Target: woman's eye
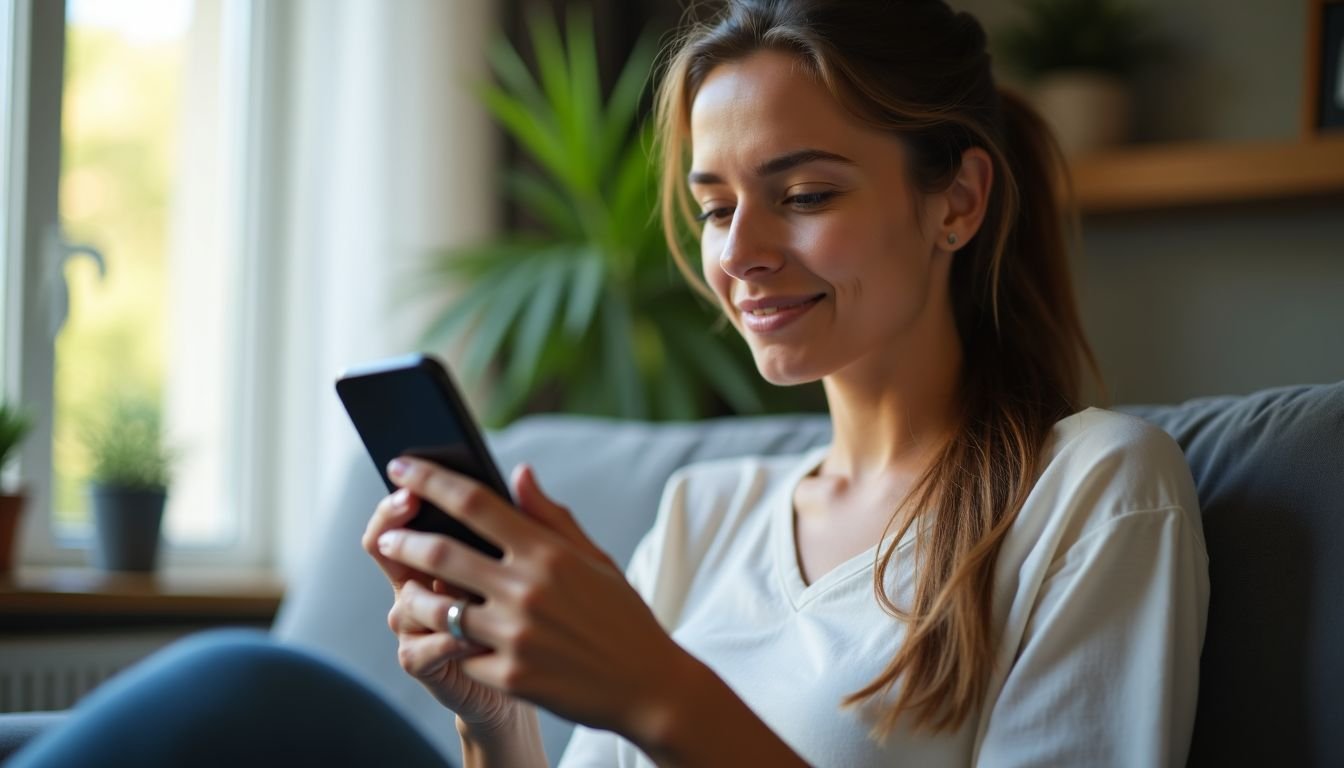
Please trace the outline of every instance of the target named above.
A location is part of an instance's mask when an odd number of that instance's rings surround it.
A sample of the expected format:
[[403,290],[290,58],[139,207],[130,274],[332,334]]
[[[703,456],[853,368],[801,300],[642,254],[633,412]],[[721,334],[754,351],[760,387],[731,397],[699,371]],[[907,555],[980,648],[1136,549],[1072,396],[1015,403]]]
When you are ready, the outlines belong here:
[[705,211],[695,216],[695,219],[699,222],[704,222],[708,220],[718,221],[722,221],[731,216],[732,209],[724,207],[719,207]]
[[833,192],[813,192],[794,195],[787,198],[785,202],[804,209],[810,209],[819,207],[829,201],[836,194]]

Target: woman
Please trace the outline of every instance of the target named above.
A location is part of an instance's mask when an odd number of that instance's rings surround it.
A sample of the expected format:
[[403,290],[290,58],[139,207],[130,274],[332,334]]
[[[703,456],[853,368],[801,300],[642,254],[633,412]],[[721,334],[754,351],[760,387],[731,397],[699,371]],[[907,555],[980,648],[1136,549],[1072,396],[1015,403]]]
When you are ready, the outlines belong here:
[[[513,476],[518,512],[479,484],[423,462],[400,458],[388,470],[402,488],[378,504],[363,541],[395,587],[389,626],[399,636],[401,664],[456,715],[466,765],[544,766],[536,706],[581,723],[561,763],[567,766],[698,765],[1171,765],[1183,763],[1192,727],[1208,589],[1205,552],[1192,482],[1180,451],[1164,434],[1134,419],[1080,406],[1079,370],[1090,357],[1071,296],[1061,215],[1053,192],[1056,150],[1047,130],[1025,105],[995,87],[980,25],[937,0],[740,0],[684,35],[664,74],[657,109],[664,159],[664,225],[683,270],[698,279],[677,246],[679,226],[699,227],[703,285],[750,346],[762,376],[778,385],[823,381],[834,427],[833,443],[801,457],[741,459],[688,467],[670,480],[655,524],[623,575],[524,467]],[[420,498],[429,500],[505,548],[499,562],[445,537],[406,530]],[[415,742],[399,730],[388,742]]]
[[[379,506],[364,542],[397,588],[389,625],[399,634],[402,665],[456,713],[468,764],[541,764],[534,704],[581,723],[564,765],[673,764],[992,765],[1181,764],[1190,742],[1207,597],[1206,559],[1193,485],[1180,452],[1164,434],[1133,419],[1079,407],[1079,368],[1089,355],[1072,299],[1061,220],[1052,191],[1056,152],[1047,130],[1022,102],[995,89],[980,25],[939,2],[786,1],[733,3],[718,20],[688,32],[666,71],[658,104],[664,155],[664,221],[674,253],[682,217],[700,225],[701,273],[710,293],[749,345],[762,376],[778,385],[823,380],[834,428],[833,444],[803,457],[738,460],[688,468],[670,481],[656,526],[637,550],[626,581],[525,469],[514,481],[524,519],[476,484],[420,462],[398,465],[403,490]],[[420,497],[430,499],[507,548],[496,563],[451,540],[402,530]],[[479,606],[460,599],[462,588],[485,597]]]

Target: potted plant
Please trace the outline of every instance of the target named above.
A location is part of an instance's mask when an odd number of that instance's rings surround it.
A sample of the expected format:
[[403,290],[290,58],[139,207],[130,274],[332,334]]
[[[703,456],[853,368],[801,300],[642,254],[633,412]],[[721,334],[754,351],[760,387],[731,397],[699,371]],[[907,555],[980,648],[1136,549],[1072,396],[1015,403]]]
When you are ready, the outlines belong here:
[[1054,130],[1065,154],[1077,155],[1125,142],[1129,138],[1133,98],[1127,79],[1148,49],[1146,21],[1140,12],[1122,0],[1022,0],[1023,16],[1019,24],[1001,31],[1000,49],[1008,64],[1027,79],[1029,98]]
[[83,426],[84,443],[91,461],[89,491],[96,532],[95,563],[106,570],[153,571],[157,562],[161,525],[170,476],[172,457],[163,440],[159,408],[154,400],[138,396],[122,396],[111,401],[101,413]]
[[458,291],[462,297],[431,321],[420,343],[429,350],[466,340],[459,371],[478,385],[492,375],[484,421],[499,426],[526,410],[551,409],[635,419],[691,419],[717,412],[757,413],[779,407],[802,408],[821,402],[813,388],[773,388],[756,377],[747,347],[732,332],[710,333],[719,318],[672,267],[655,213],[658,175],[649,158],[653,126],[637,119],[653,56],[653,44],[647,36],[634,47],[605,99],[598,73],[590,12],[571,9],[563,41],[558,24],[545,15],[532,15],[528,26],[538,68],[535,76],[515,49],[502,39],[491,46],[490,63],[498,82],[480,87],[483,104],[520,148],[526,162],[504,175],[505,191],[532,221],[531,231],[443,253],[415,290]]
[[[21,490],[10,493],[0,487],[0,573],[6,573],[12,569],[20,519],[25,502],[25,496]],[[0,472],[7,467],[32,425],[31,417],[22,409],[5,402],[0,402]]]

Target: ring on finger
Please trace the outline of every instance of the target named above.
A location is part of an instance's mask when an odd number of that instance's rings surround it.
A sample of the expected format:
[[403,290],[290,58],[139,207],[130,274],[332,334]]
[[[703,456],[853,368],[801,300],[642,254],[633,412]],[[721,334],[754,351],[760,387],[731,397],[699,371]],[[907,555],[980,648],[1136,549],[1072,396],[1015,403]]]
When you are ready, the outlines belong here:
[[468,639],[466,635],[462,624],[466,607],[469,605],[469,600],[463,598],[455,601],[448,606],[446,613],[446,623],[448,633],[454,638],[461,641],[465,641]]

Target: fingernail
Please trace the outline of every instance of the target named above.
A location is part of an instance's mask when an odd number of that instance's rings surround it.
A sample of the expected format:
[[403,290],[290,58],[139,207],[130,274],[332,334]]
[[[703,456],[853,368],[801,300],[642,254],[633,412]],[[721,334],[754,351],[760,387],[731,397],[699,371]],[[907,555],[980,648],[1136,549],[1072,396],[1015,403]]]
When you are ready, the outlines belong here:
[[395,458],[388,465],[388,474],[394,480],[399,480],[404,479],[410,468],[410,463],[405,460],[400,458]]
[[406,511],[409,507],[409,503],[410,493],[408,489],[402,488],[395,492],[391,498],[391,502],[398,511]]
[[377,542],[380,552],[386,555],[392,551],[401,537],[400,533],[393,531],[388,531],[381,535]]

